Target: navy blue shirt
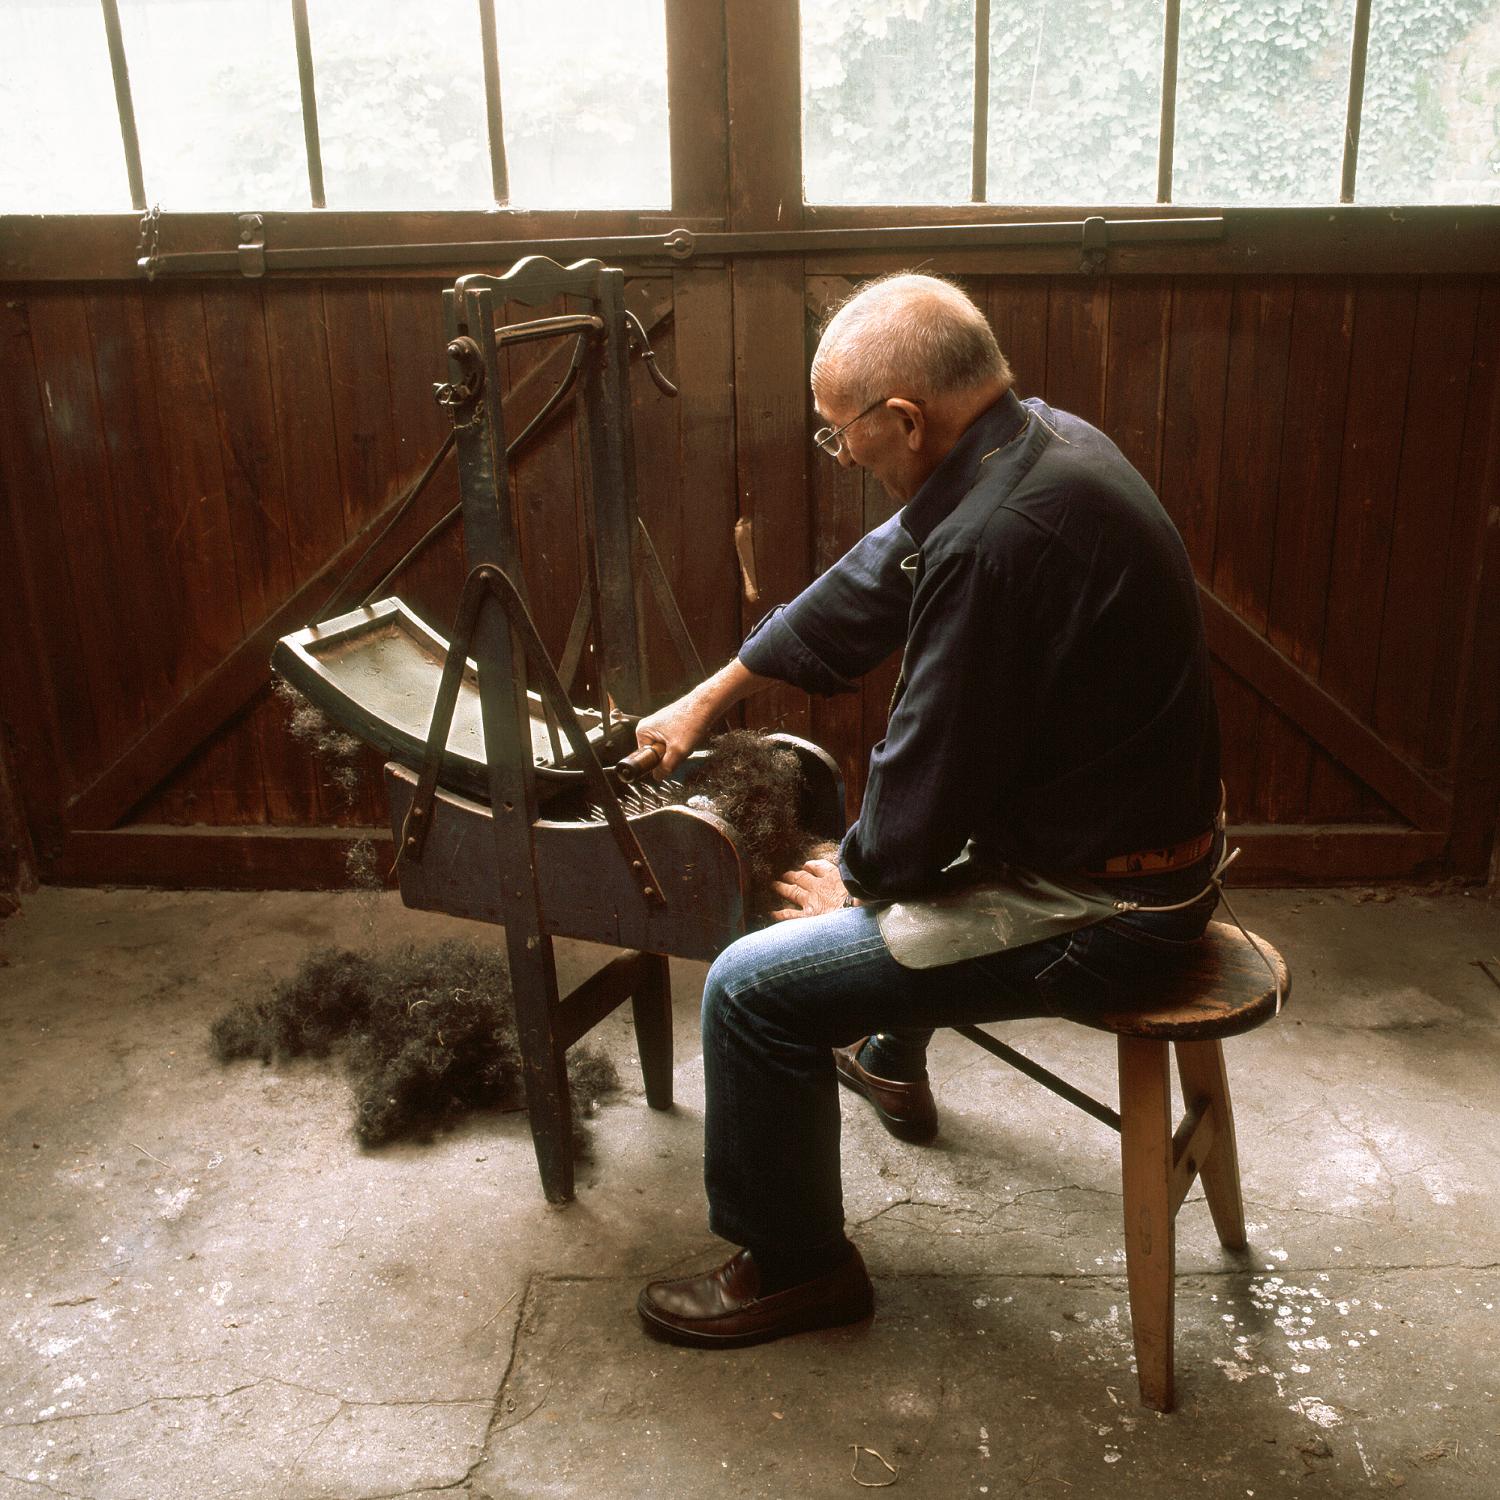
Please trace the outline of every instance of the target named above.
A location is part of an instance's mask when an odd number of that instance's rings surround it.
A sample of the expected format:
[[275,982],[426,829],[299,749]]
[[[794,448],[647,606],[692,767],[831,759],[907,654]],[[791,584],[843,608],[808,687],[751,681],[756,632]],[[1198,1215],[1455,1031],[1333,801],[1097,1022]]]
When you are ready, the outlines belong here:
[[789,604],[762,618],[738,653],[748,669],[824,695],[850,690],[861,676],[903,646],[902,679],[885,737],[872,752],[863,805],[841,848],[841,868],[852,893],[869,899],[919,894],[972,841],[976,855],[1059,875],[1100,867],[1107,858],[1188,840],[1210,828],[1220,799],[1218,727],[1194,576],[1181,539],[1151,489],[1108,438],[1081,419],[1008,394],[979,416],[899,515],[873,531]]

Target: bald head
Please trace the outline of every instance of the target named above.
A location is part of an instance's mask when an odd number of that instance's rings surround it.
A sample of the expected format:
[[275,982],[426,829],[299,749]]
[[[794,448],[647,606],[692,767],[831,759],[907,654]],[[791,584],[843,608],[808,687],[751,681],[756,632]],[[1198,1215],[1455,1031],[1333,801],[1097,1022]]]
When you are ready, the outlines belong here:
[[937,277],[902,272],[865,285],[841,305],[826,326],[811,368],[815,394],[838,394],[860,406],[894,393],[932,400],[985,393],[991,401],[1010,388],[1012,374],[985,318],[961,289]]

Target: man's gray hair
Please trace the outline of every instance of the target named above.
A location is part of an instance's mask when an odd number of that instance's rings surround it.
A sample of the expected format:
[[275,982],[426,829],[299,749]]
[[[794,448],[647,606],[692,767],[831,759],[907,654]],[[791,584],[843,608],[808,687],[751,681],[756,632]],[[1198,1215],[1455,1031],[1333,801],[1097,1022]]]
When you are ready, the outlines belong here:
[[819,392],[837,392],[858,406],[892,395],[932,397],[973,389],[998,380],[1009,390],[1013,375],[986,319],[962,289],[939,277],[914,273],[896,273],[866,284],[842,303],[826,323],[812,366],[812,383]]

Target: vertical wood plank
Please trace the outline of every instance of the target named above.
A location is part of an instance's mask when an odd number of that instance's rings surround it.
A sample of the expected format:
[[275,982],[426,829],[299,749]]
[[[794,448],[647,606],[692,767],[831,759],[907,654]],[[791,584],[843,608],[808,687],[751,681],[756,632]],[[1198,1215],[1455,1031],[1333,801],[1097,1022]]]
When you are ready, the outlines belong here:
[[300,584],[317,571],[346,538],[345,511],[329,371],[329,353],[321,287],[315,282],[286,281],[269,283],[264,290],[269,367],[288,516],[288,537],[294,582]]
[[[1391,525],[1404,424],[1406,375],[1415,336],[1416,286],[1410,278],[1361,278],[1357,285],[1344,444],[1319,674],[1320,683],[1352,711],[1368,720],[1372,710],[1377,654],[1373,647],[1384,597]],[[1370,798],[1351,795],[1348,779],[1330,777],[1324,764],[1315,762],[1309,786],[1308,817],[1313,821],[1339,822],[1376,811]]]
[[[295,586],[315,574],[346,538],[345,510],[329,378],[329,361],[321,285],[311,282],[269,282],[264,289],[268,366],[277,427],[279,457],[287,503],[288,548]],[[306,792],[293,792],[293,787],[310,787],[319,822],[335,822],[344,802],[330,790],[328,770],[305,744],[296,742],[292,751],[306,769],[277,782],[274,798],[268,789],[268,806],[282,797],[300,803]]]
[[1466,547],[1471,559],[1465,579],[1468,604],[1461,641],[1454,734],[1454,818],[1449,857],[1456,872],[1480,879],[1492,873],[1497,819],[1500,815],[1500,637],[1500,374],[1495,367],[1500,350],[1500,287],[1492,280],[1481,297],[1475,364],[1465,425],[1460,485],[1472,487],[1477,497]]
[[1472,359],[1469,370],[1451,546],[1443,578],[1440,641],[1456,644],[1457,649],[1440,651],[1433,675],[1424,758],[1430,766],[1453,766],[1458,758],[1458,743],[1467,728],[1456,717],[1457,696],[1475,598],[1478,560],[1484,545],[1484,465],[1492,444],[1500,440],[1500,426],[1491,429],[1492,405],[1496,399],[1497,363],[1500,359],[1500,280],[1479,281]]
[[203,289],[203,306],[228,514],[246,629],[258,625],[293,588],[284,478],[279,458],[279,435],[272,391],[263,300],[260,286],[209,283]]
[[[146,303],[147,325],[165,460],[161,495],[172,531],[168,557],[182,579],[183,673],[189,686],[204,677],[241,640],[246,626],[218,427],[203,294],[198,286],[157,283]],[[167,821],[210,821],[222,805],[226,822],[264,819],[264,786],[257,748],[222,736],[210,741],[167,787],[188,800],[162,812]],[[234,806],[234,788],[239,787],[239,806]]]
[[0,497],[4,502],[4,528],[0,535],[0,605],[7,646],[0,654],[0,700],[39,854],[46,861],[60,843],[62,799],[100,758],[92,704],[73,668],[82,653],[82,640],[66,566],[29,323],[30,296],[22,292],[0,305],[0,386],[6,391],[6,420],[0,424]]
[[[732,266],[737,488],[740,520],[750,527],[759,598],[742,597],[742,629],[746,630],[772,605],[790,600],[811,579],[812,533],[807,474],[809,439],[803,260],[787,256],[755,260],[741,257]],[[740,229],[797,228],[802,222],[800,36],[797,0],[729,0],[726,6],[727,78],[730,131],[730,223]],[[776,685],[747,706],[750,722],[806,733],[810,718],[804,693]]]
[[1434,607],[1449,554],[1469,376],[1478,304],[1477,288],[1471,280],[1427,279],[1420,284],[1406,395],[1405,425],[1392,518],[1392,535],[1379,640],[1379,663],[1373,703],[1374,725],[1381,737],[1415,760],[1425,747],[1429,700],[1440,647],[1441,610]]
[[[1301,278],[1294,293],[1287,373],[1288,395],[1280,464],[1267,634],[1272,644],[1315,677],[1320,657],[1340,467],[1354,315],[1354,285],[1349,278]],[[1305,820],[1314,748],[1306,736],[1274,713],[1266,718],[1255,777],[1266,788],[1267,816],[1273,822]]]
[[1173,285],[1170,344],[1167,364],[1159,495],[1183,538],[1199,580],[1211,579],[1217,525],[1225,395],[1227,382],[1232,285],[1226,280],[1183,280]]
[[[806,469],[811,451],[808,418],[810,408],[804,340],[805,301],[801,258],[784,257],[777,261],[739,262],[733,268],[737,471],[741,517],[751,526],[758,600],[743,599],[741,628],[746,632],[768,609],[791,600],[812,578],[812,530]],[[800,690],[775,685],[752,702],[747,709],[756,724],[806,734],[809,724],[808,696]]]
[[326,282],[322,287],[323,313],[327,331],[328,380],[344,498],[346,530],[352,534],[369,521],[396,491],[395,445],[391,429],[391,383],[380,284],[373,281],[347,280]]
[[244,623],[219,443],[201,288],[157,282],[146,305],[147,322],[164,459],[159,493],[172,529],[168,556],[183,580],[183,676],[192,683],[214,667],[242,637]]
[[[272,385],[263,286],[211,283],[204,287],[204,307],[226,493],[247,630],[261,623],[294,588],[286,490]],[[304,751],[284,735],[279,715],[257,704],[240,718],[237,733],[255,740],[263,790],[259,802],[247,802],[227,818],[220,814],[231,798],[225,787],[212,792],[213,821],[259,822],[292,808],[312,808]],[[246,758],[221,745],[213,765],[221,778],[238,774],[249,765]]]
[[131,627],[139,643],[141,686],[149,718],[164,712],[192,684],[183,664],[183,580],[171,563],[172,530],[159,493],[166,464],[142,287],[105,285],[92,288],[86,301],[100,405],[99,414],[116,499],[126,523],[122,527],[122,552],[118,560]]
[[1166,383],[1172,307],[1170,282],[1163,278],[1136,278],[1113,282],[1110,295],[1104,404],[1104,430],[1155,491],[1160,483],[1162,434],[1166,405]]
[[1243,281],[1235,287],[1232,310],[1213,576],[1214,592],[1259,631],[1265,632],[1274,544],[1276,502],[1287,391],[1293,284],[1288,277],[1259,282]]
[[133,632],[123,626],[127,616],[120,566],[123,539],[99,417],[99,406],[85,306],[76,290],[58,289],[31,299],[29,317],[61,539],[78,614],[82,652],[71,668],[87,689],[105,754],[118,753],[144,726],[145,716],[138,648]]
[[1102,422],[1109,318],[1110,284],[1105,278],[1054,278],[1049,295],[1045,400],[1050,404],[1098,425]]
[[996,276],[988,279],[985,298],[981,302],[1000,347],[1012,368],[1016,394],[1022,398],[1043,394],[1047,385],[1048,281],[1044,277]]
[[685,217],[723,215],[729,180],[726,20],[724,5],[693,0],[666,0],[666,28],[672,196],[674,213]]
[[[736,506],[732,292],[729,270],[682,269],[674,272],[673,375],[680,387],[676,458],[681,480],[676,490],[678,551],[672,562],[662,559],[693,640],[710,671],[730,658],[740,642],[739,576],[733,541]],[[643,502],[648,489],[643,476],[641,487]]]
[[[1258,630],[1265,630],[1274,546],[1277,486],[1285,406],[1293,285],[1288,277],[1236,284],[1232,301],[1213,575],[1214,592]],[[1235,774],[1224,777],[1232,795],[1262,819],[1268,816],[1270,789],[1257,771],[1254,755],[1245,752],[1283,737],[1285,722],[1256,695],[1229,691],[1221,701],[1221,725],[1224,743],[1235,747],[1225,761]]]

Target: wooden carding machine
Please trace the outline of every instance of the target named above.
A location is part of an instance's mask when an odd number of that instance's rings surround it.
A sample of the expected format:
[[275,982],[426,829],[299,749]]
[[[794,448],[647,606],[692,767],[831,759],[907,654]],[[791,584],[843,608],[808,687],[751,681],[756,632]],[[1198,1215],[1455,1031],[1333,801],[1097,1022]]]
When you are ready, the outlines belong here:
[[[443,293],[452,379],[435,390],[454,421],[468,574],[451,637],[445,641],[398,598],[385,598],[280,640],[272,666],[339,725],[392,758],[384,770],[404,904],[504,925],[533,1141],[546,1197],[560,1203],[573,1197],[573,1142],[565,1059],[567,1048],[629,998],[648,1103],[661,1110],[672,1104],[672,1038],[668,955],[708,960],[747,929],[750,893],[732,829],[711,812],[679,804],[703,756],[690,757],[671,782],[636,781],[634,722],[651,706],[642,594],[648,584],[685,665],[704,675],[637,509],[627,366],[633,333],[659,386],[673,395],[623,297],[624,272],[589,259],[566,266],[534,255],[499,277],[469,274]],[[581,502],[586,580],[560,664],[552,663],[528,611],[506,456],[501,349],[505,343],[548,337],[575,338],[573,365],[555,400],[577,381],[583,404]],[[805,740],[779,735],[798,755],[803,773],[801,825],[815,835],[836,840],[844,829],[844,787],[832,757]],[[560,935],[627,949],[566,997],[559,994],[552,941]],[[564,295],[587,311],[505,324],[506,304],[533,308]],[[570,689],[590,640],[596,683],[593,705],[575,706]]]

